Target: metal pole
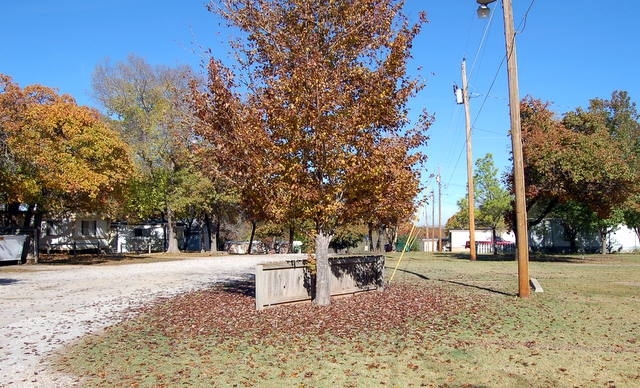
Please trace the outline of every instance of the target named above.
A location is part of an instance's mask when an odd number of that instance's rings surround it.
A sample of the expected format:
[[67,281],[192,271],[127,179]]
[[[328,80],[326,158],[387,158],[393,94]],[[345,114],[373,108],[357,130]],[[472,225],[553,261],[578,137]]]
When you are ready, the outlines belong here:
[[463,58],[462,65],[462,87],[463,101],[465,113],[466,131],[467,164],[468,190],[468,202],[469,224],[470,261],[476,260],[475,231],[475,217],[474,213],[475,209],[474,188],[472,161],[471,123],[470,116],[469,99],[466,72],[466,62]]
[[525,188],[523,155],[522,148],[519,91],[515,36],[512,5],[512,0],[502,0],[503,7],[508,79],[512,147],[513,159],[514,186],[516,211],[516,233],[519,288],[519,297],[524,298],[529,297],[530,292],[528,268],[529,256]]

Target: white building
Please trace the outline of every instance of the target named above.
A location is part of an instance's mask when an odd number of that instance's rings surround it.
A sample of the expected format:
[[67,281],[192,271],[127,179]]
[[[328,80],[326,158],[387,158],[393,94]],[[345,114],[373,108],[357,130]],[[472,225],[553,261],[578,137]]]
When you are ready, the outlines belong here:
[[[465,246],[470,240],[470,230],[450,230],[449,233],[451,252],[463,252],[469,249]],[[491,229],[476,229],[474,236],[476,242],[489,244],[493,242],[493,233]],[[515,243],[515,234],[512,232],[504,232],[497,235],[498,239],[503,242],[511,243]]]

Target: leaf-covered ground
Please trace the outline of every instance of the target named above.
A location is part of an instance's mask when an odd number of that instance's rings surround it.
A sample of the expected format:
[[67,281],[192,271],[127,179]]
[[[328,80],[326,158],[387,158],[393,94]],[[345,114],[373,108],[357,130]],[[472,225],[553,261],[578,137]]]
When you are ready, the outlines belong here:
[[69,350],[59,364],[61,369],[83,376],[83,385],[94,387],[129,386],[154,387],[194,386],[321,387],[421,386],[438,387],[543,387],[632,386],[640,380],[640,354],[638,310],[640,288],[628,285],[640,270],[636,264],[605,263],[599,264],[542,263],[533,268],[548,291],[524,301],[507,292],[515,283],[512,263],[490,262],[431,261],[413,261],[400,276],[401,280],[386,287],[384,291],[363,293],[351,297],[335,298],[327,308],[308,303],[280,306],[256,312],[251,284],[230,284],[165,300],[139,310],[137,317],[84,340]]
[[[426,357],[426,349],[448,339],[447,331],[458,324],[461,311],[469,318],[486,310],[486,304],[480,299],[469,301],[440,287],[421,288],[405,284],[393,284],[384,290],[358,294],[350,297],[334,298],[329,307],[319,307],[309,303],[279,306],[259,311],[255,310],[255,300],[244,286],[236,284],[193,293],[161,301],[152,306],[138,310],[139,318],[107,330],[104,335],[91,337],[65,357],[64,366],[84,364],[87,370],[77,372],[87,375],[86,386],[139,386],[211,385],[216,386],[279,386],[283,383],[305,386],[366,386],[372,383],[395,386],[407,378],[406,374],[429,381],[425,374],[418,374],[420,357]],[[414,353],[415,343],[424,349]],[[196,364],[198,372],[193,374]]]
[[255,299],[246,293],[235,292],[227,286],[182,296],[159,304],[146,310],[150,318],[149,324],[167,335],[200,336],[213,335],[222,339],[243,336],[250,334],[263,341],[275,340],[279,336],[292,337],[312,334],[317,335],[327,334],[335,338],[348,340],[360,334],[375,335],[393,330],[408,331],[417,320],[430,322],[429,329],[435,332],[444,330],[449,326],[458,322],[456,318],[461,308],[467,315],[475,313],[484,306],[480,301],[469,303],[441,288],[420,288],[404,284],[394,284],[381,291],[363,293],[348,297],[334,298],[330,306],[320,307],[310,303],[278,306],[259,311],[255,311]]

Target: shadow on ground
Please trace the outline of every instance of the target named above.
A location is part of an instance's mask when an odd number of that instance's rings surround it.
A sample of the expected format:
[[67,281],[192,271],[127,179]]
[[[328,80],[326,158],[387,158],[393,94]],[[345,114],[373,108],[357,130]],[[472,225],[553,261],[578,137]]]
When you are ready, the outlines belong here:
[[213,252],[199,253],[191,253],[169,254],[162,253],[142,254],[129,253],[125,254],[103,254],[93,253],[71,254],[41,254],[38,259],[39,264],[59,265],[98,265],[121,264],[146,263],[168,261],[173,261],[195,257],[214,256],[219,256],[225,254],[220,252]]
[[[583,263],[591,263],[605,260],[611,258],[607,258],[597,255],[593,256],[575,255],[576,256],[568,255],[560,255],[538,254],[530,253],[529,258],[529,262],[546,262],[569,263],[574,263],[578,264]],[[516,261],[515,254],[499,254],[495,255],[491,254],[478,254],[476,258],[477,261],[497,262],[500,261]],[[470,260],[470,256],[469,253],[450,253],[446,254],[436,254],[436,257],[460,259],[461,260]]]
[[251,274],[247,274],[247,276],[239,279],[230,279],[214,285],[218,288],[228,293],[233,294],[238,294],[250,297],[255,298],[255,275]]
[[21,280],[6,278],[0,278],[0,286],[5,285],[7,285],[19,282]]
[[[507,293],[499,290],[468,283],[463,282],[455,280],[431,278],[423,274],[416,272],[404,269],[397,269],[397,271],[409,274],[417,277],[424,280],[431,280],[444,283],[453,284],[460,286],[466,287],[473,288],[489,292],[506,296],[516,296],[516,294],[511,293]],[[392,268],[386,267],[386,270],[393,270]]]

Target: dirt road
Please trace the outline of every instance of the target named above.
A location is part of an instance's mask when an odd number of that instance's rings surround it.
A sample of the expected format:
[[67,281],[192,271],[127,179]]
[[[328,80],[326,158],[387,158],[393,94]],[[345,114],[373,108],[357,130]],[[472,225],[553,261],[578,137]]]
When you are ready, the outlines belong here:
[[0,267],[0,325],[2,332],[0,336],[0,387],[67,387],[73,385],[74,379],[48,367],[47,356],[80,337],[121,321],[126,318],[125,311],[130,307],[140,306],[159,297],[168,296],[208,287],[215,283],[231,279],[248,278],[253,276],[255,265],[262,262],[288,260],[305,257],[303,255],[275,255],[271,256],[228,256],[186,259],[153,263],[104,266],[29,265]]

